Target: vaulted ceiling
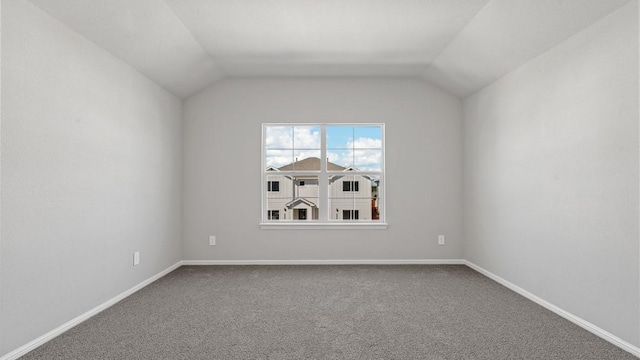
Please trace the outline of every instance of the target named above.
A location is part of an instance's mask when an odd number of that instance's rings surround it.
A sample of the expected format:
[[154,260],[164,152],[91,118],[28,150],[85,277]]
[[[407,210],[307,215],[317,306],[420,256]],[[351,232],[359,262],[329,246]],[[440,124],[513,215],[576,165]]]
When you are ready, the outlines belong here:
[[113,54],[177,96],[184,98],[225,77],[321,77],[396,76],[421,77],[460,97],[469,95],[581,30],[625,4],[630,0],[29,0],[82,35]]

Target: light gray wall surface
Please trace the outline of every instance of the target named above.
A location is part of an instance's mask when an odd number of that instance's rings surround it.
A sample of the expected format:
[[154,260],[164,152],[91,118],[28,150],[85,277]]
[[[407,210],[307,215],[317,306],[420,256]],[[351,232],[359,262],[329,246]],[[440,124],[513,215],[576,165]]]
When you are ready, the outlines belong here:
[[465,100],[463,104],[464,214],[465,258],[499,276],[635,345],[640,345],[639,315],[639,235],[638,36],[638,3],[634,1]]
[[[103,50],[70,30],[28,2],[21,0],[4,0],[2,4],[2,161],[1,248],[0,357],[127,290],[181,260],[181,101]],[[132,257],[134,251],[141,251],[141,265],[132,267]]]
[[[190,98],[185,103],[184,140],[184,186],[183,251],[185,260],[280,260],[323,259],[458,259],[462,255],[461,232],[461,108],[460,100],[421,80],[383,79],[240,79],[225,80]],[[261,123],[386,123],[387,230],[261,230],[258,225],[261,220]],[[447,235],[447,246],[437,246],[437,234]],[[208,235],[217,235],[217,246],[208,246]]]

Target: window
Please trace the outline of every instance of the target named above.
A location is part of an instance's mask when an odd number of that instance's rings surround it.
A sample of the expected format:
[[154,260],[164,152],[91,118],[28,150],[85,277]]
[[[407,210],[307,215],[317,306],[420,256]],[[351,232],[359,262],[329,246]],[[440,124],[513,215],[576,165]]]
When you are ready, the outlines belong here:
[[344,192],[355,191],[359,191],[359,181],[343,181],[343,190]]
[[267,190],[270,191],[278,192],[279,190],[279,181],[268,181],[267,183],[268,185]]
[[358,220],[359,218],[359,210],[343,210],[343,220]]
[[326,228],[332,226],[354,226],[378,228],[386,227],[384,205],[384,124],[263,124],[262,171],[263,194],[262,198],[263,228],[283,228],[298,226]]

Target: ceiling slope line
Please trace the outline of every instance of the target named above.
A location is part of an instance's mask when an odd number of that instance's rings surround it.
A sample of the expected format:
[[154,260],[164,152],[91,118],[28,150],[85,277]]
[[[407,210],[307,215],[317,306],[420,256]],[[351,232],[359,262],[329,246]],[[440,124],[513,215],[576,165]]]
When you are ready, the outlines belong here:
[[179,98],[179,96],[160,84],[150,76],[134,66],[116,53],[102,46],[93,39],[78,31],[73,27],[60,19],[48,10],[41,7],[31,0],[26,1],[40,11],[41,11],[81,38],[90,43],[108,56],[112,57],[120,63],[132,70],[160,88],[166,91],[170,94]]
[[202,43],[193,33],[186,25],[182,19],[172,7],[164,0],[159,0],[173,15],[200,48],[209,58],[212,64],[217,75],[213,80],[203,85],[196,88],[189,94],[182,98],[185,99],[196,94],[205,89],[213,85],[223,79],[227,77],[227,75],[223,69],[217,64],[215,58],[202,44]]
[[59,21],[81,36],[130,66],[176,97],[184,99],[199,91],[224,75],[220,68],[175,13],[166,3],[160,0],[139,0],[132,2],[125,0],[113,0],[102,2],[86,2],[82,0],[62,0],[53,2],[48,0],[27,0],[32,4]]
[[508,71],[482,86],[466,95],[461,97],[463,100],[473,95],[479,91],[492,85],[496,83],[505,78],[519,69],[524,66],[552,51],[559,45],[572,38],[577,35],[584,30],[603,20],[621,8],[636,0],[630,0],[628,3],[624,4],[601,17],[592,23],[585,27],[577,31],[558,41],[553,43],[548,47],[538,54],[528,59],[526,59],[519,64],[512,68]]
[[192,95],[212,85],[216,82],[221,80],[227,77],[227,75],[223,69],[217,64],[214,56],[204,47],[202,43],[193,33],[186,25],[182,19],[174,9],[164,0],[159,0],[174,16],[182,26],[198,45],[204,53],[208,55],[214,65],[216,70],[220,76],[213,82],[194,92]]
[[629,0],[629,1],[618,6],[601,16],[597,18],[588,25],[568,34],[568,35],[552,43],[537,54],[530,58],[526,59],[519,64],[508,71],[467,95],[463,97],[463,99],[472,95],[484,88],[488,87],[504,78],[510,74],[518,70],[518,69],[548,53],[561,44],[577,35],[592,26],[610,16],[622,8],[638,0]]
[[423,76],[426,80],[443,87],[452,93],[463,99],[492,84],[524,65],[608,16],[633,1],[625,0],[613,0],[608,2],[571,0],[560,2],[526,2],[518,3],[505,0],[489,0],[473,20],[468,23],[454,40],[434,60]]
[[[440,52],[426,65],[425,74],[428,72],[434,62],[438,60],[443,53],[451,46],[451,44],[455,42],[470,24],[474,22],[492,0],[487,0],[485,3],[467,23],[453,36],[446,46],[442,48]],[[428,81],[428,80],[423,73],[422,78]],[[456,96],[458,95],[452,94]]]

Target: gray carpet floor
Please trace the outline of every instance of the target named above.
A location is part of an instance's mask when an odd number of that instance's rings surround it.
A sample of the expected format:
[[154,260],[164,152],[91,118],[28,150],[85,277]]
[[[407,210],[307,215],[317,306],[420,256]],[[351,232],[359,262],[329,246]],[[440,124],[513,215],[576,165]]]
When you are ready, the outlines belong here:
[[489,359],[595,359],[637,359],[631,355],[537,305],[465,266],[183,266],[112,307],[26,355],[22,359]]

